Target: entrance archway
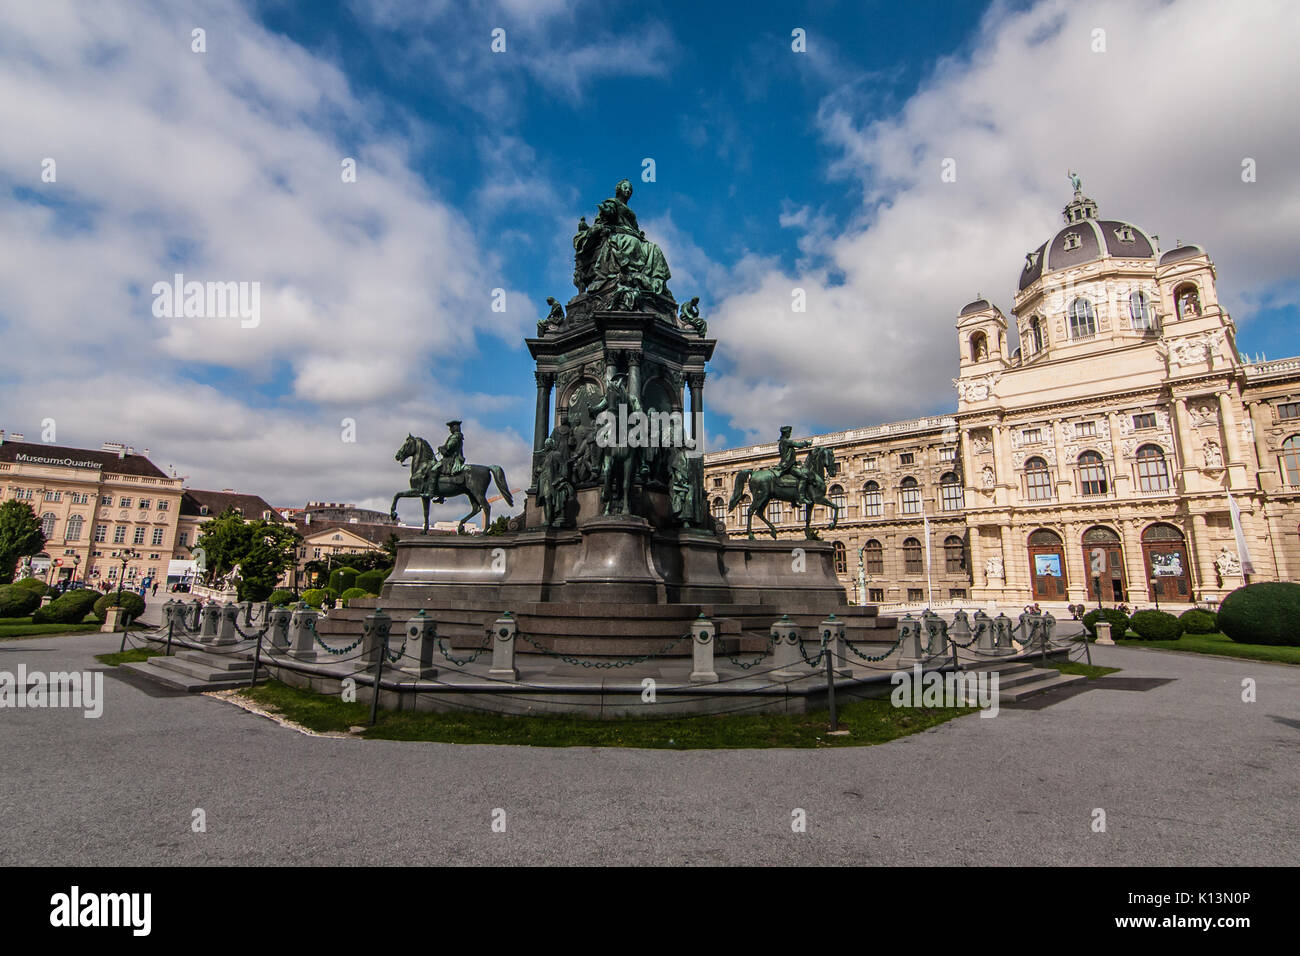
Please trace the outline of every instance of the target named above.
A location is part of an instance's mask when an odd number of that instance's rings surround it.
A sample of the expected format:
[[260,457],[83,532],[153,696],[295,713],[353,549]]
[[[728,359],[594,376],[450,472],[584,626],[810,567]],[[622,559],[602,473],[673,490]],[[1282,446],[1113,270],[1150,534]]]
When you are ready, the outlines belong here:
[[1165,523],[1150,525],[1142,534],[1145,565],[1148,575],[1155,583],[1148,582],[1149,599],[1173,602],[1187,602],[1191,601],[1190,561],[1184,535],[1175,526]]
[[1062,539],[1054,532],[1040,528],[1029,536],[1028,543],[1032,596],[1035,601],[1052,601],[1065,600],[1067,595],[1066,565]]
[[1098,584],[1100,587],[1100,601],[1118,604],[1127,602],[1126,585],[1120,535],[1111,529],[1100,525],[1087,530],[1082,537],[1083,560],[1086,571],[1086,585],[1090,601],[1095,602],[1099,601]]

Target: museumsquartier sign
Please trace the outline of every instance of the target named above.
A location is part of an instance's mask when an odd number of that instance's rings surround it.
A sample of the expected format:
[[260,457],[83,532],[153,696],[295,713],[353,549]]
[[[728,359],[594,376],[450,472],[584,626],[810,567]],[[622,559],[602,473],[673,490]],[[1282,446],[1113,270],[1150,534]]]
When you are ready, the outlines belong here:
[[100,462],[75,460],[70,458],[56,458],[33,456],[20,453],[16,455],[14,460],[19,463],[97,469],[101,467]]

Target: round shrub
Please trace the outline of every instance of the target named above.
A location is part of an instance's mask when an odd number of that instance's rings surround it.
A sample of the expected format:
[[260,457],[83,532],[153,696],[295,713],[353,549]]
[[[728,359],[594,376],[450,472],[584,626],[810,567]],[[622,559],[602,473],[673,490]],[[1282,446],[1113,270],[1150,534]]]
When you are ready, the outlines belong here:
[[42,579],[35,577],[28,577],[14,583],[13,587],[17,587],[33,592],[39,597],[49,594],[53,596],[58,593],[52,588],[47,586]]
[[369,594],[378,595],[392,569],[375,569],[361,573],[356,577],[355,587],[363,589]]
[[1089,635],[1089,640],[1095,640],[1097,635],[1096,630],[1097,621],[1103,618],[1111,623],[1111,638],[1115,640],[1124,638],[1129,627],[1129,617],[1124,612],[1114,608],[1105,608],[1091,610],[1083,616],[1082,621]]
[[86,589],[80,589],[67,592],[44,607],[38,607],[32,615],[33,623],[59,623],[64,624],[81,623],[92,610],[102,595],[97,591]]
[[356,580],[360,572],[350,567],[342,567],[334,570],[329,577],[329,588],[334,591],[336,596],[346,590],[356,586]]
[[314,588],[306,590],[302,593],[302,599],[308,606],[316,609],[320,609],[325,599],[328,595],[326,589]]
[[267,599],[270,604],[276,607],[290,605],[295,599],[291,591],[279,589],[272,592]]
[[1179,618],[1183,624],[1184,634],[1207,634],[1216,633],[1219,629],[1217,615],[1212,611],[1199,608],[1193,608],[1184,612]]
[[107,609],[111,606],[118,606],[124,609],[132,621],[138,620],[145,608],[145,601],[138,594],[124,590],[119,598],[116,592],[110,592],[98,598],[93,605],[93,613],[102,622],[107,618]]
[[355,598],[362,598],[370,596],[363,588],[357,587],[353,587],[342,592],[340,599],[345,607],[348,606],[348,602]]
[[1129,626],[1142,640],[1155,641],[1176,640],[1183,634],[1183,625],[1180,618],[1164,611],[1142,610],[1135,613],[1130,619]]
[[41,597],[32,590],[11,585],[0,586],[0,618],[26,617],[31,614],[39,607]]
[[1218,627],[1230,639],[1239,643],[1300,646],[1300,584],[1289,582],[1265,582],[1247,585],[1232,592],[1221,603],[1218,615]]

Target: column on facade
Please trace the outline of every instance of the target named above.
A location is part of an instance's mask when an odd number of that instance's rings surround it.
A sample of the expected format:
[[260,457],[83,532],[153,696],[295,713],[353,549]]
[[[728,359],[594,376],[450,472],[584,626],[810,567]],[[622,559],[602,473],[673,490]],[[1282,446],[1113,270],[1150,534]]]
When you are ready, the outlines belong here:
[[1007,459],[1005,444],[1005,425],[995,424],[991,426],[995,475],[995,504],[1003,506],[1010,504],[1009,496],[1010,482],[1013,472]]
[[1123,547],[1127,588],[1130,603],[1145,603],[1150,596],[1149,575],[1140,536],[1140,529],[1133,521],[1127,520],[1118,521]]
[[1251,424],[1258,471],[1257,487],[1265,491],[1276,491],[1278,487],[1277,472],[1274,461],[1268,450],[1265,428],[1267,423],[1264,418],[1267,408],[1266,403],[1256,401],[1246,403],[1245,408],[1248,419]]
[[1222,435],[1224,463],[1229,479],[1228,487],[1235,490],[1246,487],[1246,462],[1241,453],[1236,419],[1229,392],[1225,390],[1217,394],[1221,430]]
[[1061,419],[1052,419],[1051,424],[1053,442],[1056,458],[1055,498],[1060,501],[1070,501],[1073,497],[1072,491],[1073,483],[1072,470],[1067,463],[1061,438],[1063,423]]
[[1214,591],[1218,586],[1217,571],[1214,565],[1214,561],[1217,551],[1212,542],[1206,513],[1196,513],[1192,516],[1192,532],[1188,541],[1189,563],[1196,572],[1192,584],[1194,597],[1198,600],[1206,599],[1205,591]]
[[[1005,599],[1008,592],[1023,591],[1025,600],[1029,599],[1030,586],[1028,578],[1020,574],[1021,566],[1028,568],[1027,547],[1015,547],[1009,520],[1000,527],[1003,564],[1003,593],[1001,597]],[[1015,582],[1013,586],[1013,572]]]
[[[551,392],[555,379],[554,373],[549,371],[535,370],[535,377],[537,388],[535,415],[534,444],[532,467],[532,476],[535,477],[538,469],[542,448],[551,431],[550,422],[550,404]],[[530,486],[533,481],[530,476]]]
[[1195,489],[1191,488],[1192,463],[1189,455],[1188,440],[1190,429],[1186,399],[1182,396],[1174,398],[1174,420],[1172,430],[1175,452],[1179,460],[1178,473],[1181,479],[1177,490],[1184,493]]
[[1129,471],[1124,465],[1119,415],[1112,410],[1107,413],[1109,423],[1112,460],[1112,470],[1111,479],[1113,490],[1113,497],[1120,498],[1126,497],[1131,490],[1132,477]]
[[703,425],[703,390],[705,378],[704,373],[688,373],[687,382],[690,394],[690,434],[698,450],[702,449]]
[[1066,523],[1062,529],[1063,545],[1068,578],[1067,585],[1067,598],[1071,601],[1088,602],[1088,582],[1087,577],[1089,570],[1084,564],[1083,555],[1081,526],[1073,523]]

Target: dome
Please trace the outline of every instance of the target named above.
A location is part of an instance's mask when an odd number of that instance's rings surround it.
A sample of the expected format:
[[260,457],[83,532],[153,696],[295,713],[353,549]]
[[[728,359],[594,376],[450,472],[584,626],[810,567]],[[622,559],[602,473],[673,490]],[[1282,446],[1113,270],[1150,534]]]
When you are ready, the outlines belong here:
[[1205,254],[1204,250],[1199,246],[1194,244],[1189,244],[1177,247],[1163,254],[1160,258],[1160,265],[1165,265]]
[[1048,272],[1075,267],[1107,258],[1152,259],[1156,258],[1156,244],[1142,229],[1128,222],[1098,219],[1096,203],[1082,194],[1078,179],[1072,175],[1075,191],[1073,199],[1063,210],[1066,226],[1035,250],[1027,253],[1018,288],[1023,290]]
[[991,308],[990,302],[983,298],[979,298],[964,306],[958,315],[963,316],[987,310]]

